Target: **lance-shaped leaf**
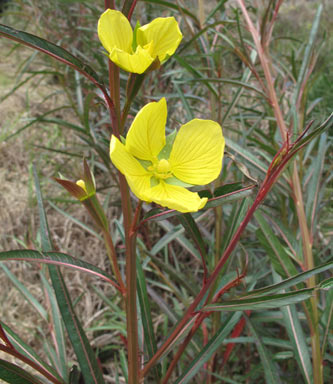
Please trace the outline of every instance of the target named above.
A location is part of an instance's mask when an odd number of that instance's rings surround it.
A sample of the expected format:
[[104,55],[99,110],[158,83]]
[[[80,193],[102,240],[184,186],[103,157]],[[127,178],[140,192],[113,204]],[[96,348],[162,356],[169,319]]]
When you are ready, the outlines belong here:
[[253,310],[257,310],[277,308],[288,305],[297,303],[305,300],[310,298],[313,294],[314,288],[310,288],[308,289],[304,289],[292,292],[274,295],[257,297],[253,298],[246,299],[230,300],[219,303],[208,305],[201,309],[201,311],[234,311]]
[[[94,352],[79,320],[74,310],[68,290],[59,268],[53,266],[49,266],[50,275],[56,298],[69,338],[79,362],[83,377],[86,383],[99,384],[105,384],[101,368],[98,363]],[[34,176],[37,199],[39,211],[40,222],[42,242],[42,249],[48,253],[53,253],[48,251],[52,250],[52,246],[51,237],[49,231],[48,224],[44,208],[43,201],[36,169],[34,167]],[[101,277],[105,273],[102,271]]]
[[2,24],[0,24],[0,35],[40,51],[71,67],[82,74],[100,88],[105,95],[106,93],[105,89],[95,71],[88,65],[79,59],[63,48],[44,39],[26,32],[20,31]]
[[[300,283],[310,278],[310,277],[328,270],[333,269],[333,261],[326,263],[321,265],[317,267],[301,273],[288,279],[282,281],[273,285],[251,291],[246,293],[243,297],[255,296],[271,294],[282,290],[287,289]],[[325,282],[321,282],[318,287],[321,289],[324,289]]]
[[6,336],[13,347],[20,354],[42,367],[52,375],[60,381],[62,381],[56,370],[42,360],[34,350],[20,338],[20,336],[16,334],[13,330],[1,321],[0,322],[0,326],[5,332]]
[[34,376],[24,370],[18,366],[14,364],[1,359],[0,360],[0,379],[3,380],[8,383],[13,384],[43,384],[43,382],[39,380]]
[[45,264],[61,266],[72,268],[84,272],[86,272],[101,278],[114,286],[118,284],[106,273],[101,269],[91,264],[81,260],[75,258],[69,255],[63,253],[57,252],[43,252],[32,250],[10,250],[12,251],[0,252],[0,261],[20,260],[25,261],[32,262],[45,263]]

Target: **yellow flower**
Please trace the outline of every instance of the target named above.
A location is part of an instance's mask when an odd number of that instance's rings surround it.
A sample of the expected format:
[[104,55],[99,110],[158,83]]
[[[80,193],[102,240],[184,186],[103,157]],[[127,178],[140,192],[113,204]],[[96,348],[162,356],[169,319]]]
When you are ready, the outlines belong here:
[[156,18],[150,23],[138,28],[133,32],[132,28],[127,18],[119,11],[108,9],[101,16],[98,23],[98,35],[101,42],[104,47],[109,53],[110,60],[126,71],[141,74],[157,59],[161,63],[167,60],[169,56],[173,55],[179,44],[182,39],[182,34],[174,17],[160,18]]
[[221,128],[218,123],[208,120],[195,119],[180,127],[178,134],[175,132],[165,137],[165,127],[167,116],[167,108],[166,101],[163,97],[159,102],[152,102],[143,107],[136,116],[128,132],[125,145],[113,135],[111,139],[110,150],[110,156],[113,163],[126,178],[129,185],[134,194],[140,199],[147,202],[153,202],[181,212],[194,212],[204,207],[208,198],[200,198],[198,194],[188,190],[184,187],[208,184],[219,176],[221,169],[225,143]]

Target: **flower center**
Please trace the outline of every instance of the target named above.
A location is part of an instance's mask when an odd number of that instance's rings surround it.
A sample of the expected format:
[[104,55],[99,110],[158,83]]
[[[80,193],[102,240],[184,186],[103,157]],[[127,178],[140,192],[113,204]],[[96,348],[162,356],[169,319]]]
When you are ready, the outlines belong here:
[[170,171],[171,171],[171,167],[167,159],[161,159],[156,163],[148,167],[148,171],[152,172],[155,177],[159,179],[166,179],[173,176],[172,175]]

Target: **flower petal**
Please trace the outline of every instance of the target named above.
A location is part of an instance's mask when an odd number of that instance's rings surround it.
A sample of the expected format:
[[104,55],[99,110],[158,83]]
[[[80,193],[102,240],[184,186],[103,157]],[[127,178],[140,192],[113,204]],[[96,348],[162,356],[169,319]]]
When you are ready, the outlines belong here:
[[178,186],[170,185],[161,180],[157,186],[152,187],[150,191],[150,199],[155,202],[161,205],[184,213],[187,212],[195,212],[204,207],[207,201],[207,198],[200,198],[198,193],[191,192],[184,188]]
[[208,120],[194,119],[181,127],[175,139],[169,160],[172,172],[177,178],[187,183],[198,185],[208,184],[219,176],[221,169],[225,143],[221,128],[218,123]]
[[100,16],[98,23],[98,35],[101,42],[105,49],[106,49],[110,54],[115,47],[125,52],[130,53],[132,52],[133,31],[131,26],[127,18],[119,11],[108,9]]
[[118,170],[123,174],[124,174],[130,187],[133,192],[139,199],[150,202],[149,196],[150,186],[150,180],[151,176],[142,166],[132,155],[128,153],[124,145],[114,136],[112,136],[110,146],[110,157],[112,161]]
[[174,17],[169,17],[165,18],[156,18],[150,23],[138,28],[136,36],[138,45],[144,46],[149,43],[153,41],[153,47],[154,57],[158,57],[161,63],[168,58],[166,57],[173,55],[179,45],[181,41],[183,36],[180,30],[177,22]]
[[137,114],[128,132],[126,139],[126,148],[128,152],[139,159],[152,161],[157,159],[157,156],[164,146],[166,142],[165,133],[165,127],[167,116],[167,107],[165,98],[163,98],[158,102],[152,102],[144,106]]
[[110,60],[124,70],[128,72],[141,74],[146,71],[147,68],[151,65],[154,60],[152,56],[149,53],[149,51],[139,46],[138,46],[136,50],[133,54],[126,52],[115,47],[111,52],[109,56]]

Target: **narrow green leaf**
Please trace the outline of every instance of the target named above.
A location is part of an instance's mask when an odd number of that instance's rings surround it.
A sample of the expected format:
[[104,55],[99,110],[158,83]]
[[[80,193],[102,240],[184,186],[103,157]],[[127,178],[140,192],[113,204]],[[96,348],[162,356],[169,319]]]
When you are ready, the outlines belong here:
[[242,157],[245,161],[251,165],[258,171],[262,174],[266,174],[267,173],[268,165],[263,162],[256,156],[245,148],[239,145],[230,139],[226,137],[226,147],[234,152],[238,155]]
[[193,383],[192,378],[199,372],[202,367],[211,357],[215,352],[220,347],[224,340],[232,331],[238,322],[242,314],[241,312],[236,312],[227,319],[222,326],[193,360],[189,366],[184,369],[181,375],[173,384],[182,384]]
[[271,226],[260,212],[261,211],[256,211],[254,215],[256,220],[258,223],[260,228],[256,233],[259,240],[266,250],[276,272],[280,274],[283,278],[287,278],[291,276],[297,275],[297,270],[290,257],[272,230]]
[[238,87],[241,87],[250,91],[258,93],[261,96],[265,98],[266,96],[261,90],[247,83],[242,81],[224,78],[206,78],[204,79],[200,78],[197,78],[193,79],[186,79],[186,82],[206,82],[204,81],[215,83],[220,83],[234,85]]
[[89,66],[73,55],[69,52],[59,46],[39,37],[26,32],[20,31],[4,25],[0,23],[0,35],[40,51],[70,66],[84,75],[89,79],[94,81],[95,84],[101,85],[99,78],[95,71]]
[[[252,194],[255,187],[255,185],[251,185],[247,187],[238,188],[240,185],[240,183],[233,183],[217,188],[214,193],[214,197],[212,197],[210,192],[205,190],[198,193],[202,197],[209,197],[208,201],[203,209],[203,210],[219,206],[225,204],[230,203],[237,200],[246,198]],[[166,210],[159,208],[155,208],[146,213],[142,221],[142,222],[151,221],[159,221],[164,220],[177,215],[181,215],[181,213],[175,210]]]
[[194,243],[200,254],[202,259],[205,261],[207,260],[206,247],[206,245],[202,237],[199,229],[195,221],[190,213],[186,213],[184,214],[179,216],[179,220],[186,232],[194,242]]
[[[137,290],[140,308],[141,318],[143,327],[144,335],[144,346],[147,352],[148,361],[156,353],[157,349],[157,345],[153,327],[152,314],[150,305],[150,301],[148,295],[146,287],[146,281],[142,267],[139,259],[137,259]],[[159,382],[161,378],[160,370],[160,366],[154,366],[153,372],[156,382]]]
[[180,225],[174,226],[170,223],[166,221],[160,221],[159,223],[167,232],[158,242],[154,244],[153,248],[150,250],[151,254],[155,255],[159,252],[172,241],[175,240],[185,249],[193,255],[196,259],[200,260],[200,254],[188,239],[183,235],[184,229]]
[[1,359],[0,360],[0,379],[1,379],[8,383],[13,384],[42,384],[44,383],[36,378],[38,377],[33,376],[29,373],[24,370],[20,367],[14,364]]
[[42,115],[34,119],[30,120],[29,121],[29,122],[22,127],[17,130],[4,138],[4,141],[7,141],[11,139],[19,134],[34,124],[39,122],[47,120],[45,117],[46,116],[68,108],[70,108],[66,106],[62,106],[48,111]]
[[189,103],[188,102],[186,97],[184,93],[178,84],[179,83],[174,82],[173,85],[179,96],[187,115],[187,120],[191,120],[194,119],[194,114],[192,109]]
[[189,72],[195,76],[197,80],[202,82],[207,88],[215,97],[217,100],[218,98],[218,93],[215,87],[213,87],[209,81],[207,81],[206,77],[200,71],[196,69],[185,60],[181,57],[177,55],[175,55],[175,57],[179,64],[183,67]]
[[48,318],[47,312],[43,306],[40,303],[31,293],[16,277],[4,264],[0,264],[0,266],[4,271],[7,276],[20,293],[24,296],[26,300],[30,303],[31,307],[35,309],[36,313],[40,313],[38,314],[47,322]]
[[322,134],[319,140],[318,149],[315,154],[311,166],[311,171],[312,175],[307,185],[307,192],[306,211],[307,221],[309,228],[313,228],[314,223],[318,205],[321,202],[317,199],[321,188],[321,177],[323,177],[323,170],[325,163],[325,158],[326,152],[330,145],[327,139],[327,134]]
[[318,30],[320,23],[321,14],[323,9],[323,5],[321,3],[318,7],[312,26],[308,42],[305,49],[304,55],[302,58],[302,64],[299,72],[295,89],[292,100],[292,104],[294,113],[293,112],[294,120],[294,133],[297,134],[298,130],[298,119],[296,111],[296,105],[303,87],[303,83],[308,70],[310,65],[311,57],[315,44]]
[[66,381],[68,380],[68,373],[66,348],[66,344],[64,332],[64,327],[61,315],[56,298],[55,293],[48,281],[43,272],[40,272],[41,279],[46,292],[48,296],[48,300],[50,304],[51,308],[52,322],[55,336],[56,352],[55,357],[57,369],[61,374],[62,378]]
[[[242,297],[256,296],[264,294],[271,294],[282,290],[287,289],[300,283],[308,279],[312,276],[326,271],[332,269],[333,269],[333,261],[326,263],[310,270],[300,273],[290,278],[273,285],[259,289],[251,291],[247,293]],[[325,285],[325,281],[318,285],[318,288],[324,289],[321,284]]]
[[191,17],[197,24],[197,25],[201,25],[200,24],[196,16],[192,13],[186,8],[183,7],[178,4],[175,4],[169,1],[161,0],[142,0],[145,2],[149,3],[156,4],[170,8],[176,10],[180,11],[185,14]]
[[308,347],[297,313],[296,309],[294,305],[286,306],[280,308],[283,314],[284,320],[284,324],[286,328],[290,342],[291,342],[298,365],[304,377],[305,383],[310,384],[313,382],[312,366]]
[[73,268],[81,271],[89,273],[106,281],[114,285],[116,282],[106,273],[101,269],[93,265],[82,260],[77,259],[69,255],[63,253],[57,252],[43,252],[31,250],[10,250],[12,251],[0,252],[0,261],[21,260],[48,264],[67,267]]
[[291,292],[273,295],[257,297],[253,298],[244,298],[232,300],[225,301],[222,303],[210,304],[201,309],[201,311],[224,311],[257,310],[277,308],[288,305],[294,304],[303,301],[312,297],[313,292],[314,288],[309,288]]
[[50,206],[74,223],[76,224],[84,230],[91,234],[95,237],[101,240],[102,240],[102,236],[98,233],[92,228],[81,221],[77,219],[60,208],[56,205],[49,201]]
[[250,319],[247,316],[247,326],[249,327],[250,331],[256,340],[256,344],[257,348],[263,367],[265,378],[265,384],[277,384],[281,382],[278,374],[277,369],[273,361],[269,351],[264,345],[258,333],[254,327]]
[[52,375],[61,381],[63,380],[59,375],[57,371],[52,367],[43,361],[33,349],[26,343],[7,325],[0,320],[0,325],[4,330],[9,340],[17,351],[24,356],[25,356],[34,362],[41,366]]
[[[329,278],[323,281],[319,284],[319,288],[325,290],[329,290],[333,288],[333,277],[332,277],[330,278]],[[332,269],[333,267],[333,262],[332,264]]]
[[[105,384],[102,373],[94,352],[91,346],[79,320],[77,317],[73,307],[69,293],[59,268],[50,265],[49,270],[56,298],[69,338],[78,360],[86,384]],[[36,169],[34,167],[34,178],[38,205],[39,211],[42,242],[42,250],[49,251],[52,249],[52,244],[47,221],[43,204],[43,201]],[[55,254],[51,252],[45,252],[48,255]],[[103,271],[101,271],[103,275],[105,275]]]
[[223,235],[222,243],[220,252],[223,252],[226,248],[230,242],[241,222],[244,218],[248,209],[250,203],[250,199],[244,199],[240,204],[236,204],[234,205],[228,220],[225,233]]

